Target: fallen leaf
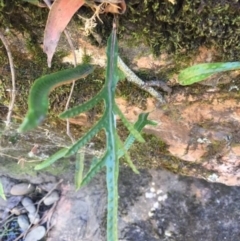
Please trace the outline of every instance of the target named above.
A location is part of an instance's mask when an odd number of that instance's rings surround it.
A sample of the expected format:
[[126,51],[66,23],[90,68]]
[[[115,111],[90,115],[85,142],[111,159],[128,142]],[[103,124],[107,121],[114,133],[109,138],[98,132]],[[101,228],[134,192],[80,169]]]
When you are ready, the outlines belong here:
[[84,0],[55,0],[50,10],[48,17],[47,23],[45,28],[43,46],[44,44],[44,51],[47,55],[48,68],[49,67],[51,67],[51,63],[53,55],[54,54],[61,35],[61,34],[64,30],[76,11],[84,4]]

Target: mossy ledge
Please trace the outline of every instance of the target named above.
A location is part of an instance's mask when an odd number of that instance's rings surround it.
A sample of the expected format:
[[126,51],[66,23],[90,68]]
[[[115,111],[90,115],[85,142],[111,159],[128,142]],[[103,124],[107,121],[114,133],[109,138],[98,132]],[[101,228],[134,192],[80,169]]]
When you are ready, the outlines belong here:
[[239,34],[240,18],[239,13],[240,5],[239,1],[231,0],[210,0],[206,1],[198,0],[176,0],[175,6],[168,0],[157,1],[153,0],[141,1],[143,0],[133,0],[127,2],[128,8],[126,14],[120,18],[120,33],[131,35],[131,43],[143,42],[150,46],[155,55],[165,52],[177,55],[187,55],[201,46],[214,47],[221,55],[218,60],[221,61],[232,61],[240,59],[240,51]]

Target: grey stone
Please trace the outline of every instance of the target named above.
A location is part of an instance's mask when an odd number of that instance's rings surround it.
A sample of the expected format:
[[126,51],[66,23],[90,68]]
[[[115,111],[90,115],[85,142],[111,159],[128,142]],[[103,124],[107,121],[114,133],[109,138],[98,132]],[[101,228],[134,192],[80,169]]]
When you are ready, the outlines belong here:
[[57,191],[53,191],[50,195],[45,198],[43,202],[44,202],[45,206],[46,204],[47,206],[52,204],[59,200],[59,195]]
[[30,224],[28,219],[26,215],[19,215],[17,220],[18,224],[22,231],[26,231],[28,228]]
[[36,241],[40,240],[45,236],[46,230],[43,226],[39,226],[35,228],[34,228],[26,235],[25,240],[26,241]]
[[22,202],[21,202],[24,207],[28,212],[33,214],[34,213],[36,212],[36,206],[35,208],[33,201],[28,197],[24,197],[26,198],[23,198]]
[[34,224],[34,225],[39,223],[40,219],[40,218],[39,214],[33,213],[29,213],[28,216],[29,219],[32,224]]
[[35,188],[32,184],[26,183],[19,183],[21,184],[17,184],[12,187],[10,192],[12,196],[13,195],[26,195],[34,191],[35,189]]

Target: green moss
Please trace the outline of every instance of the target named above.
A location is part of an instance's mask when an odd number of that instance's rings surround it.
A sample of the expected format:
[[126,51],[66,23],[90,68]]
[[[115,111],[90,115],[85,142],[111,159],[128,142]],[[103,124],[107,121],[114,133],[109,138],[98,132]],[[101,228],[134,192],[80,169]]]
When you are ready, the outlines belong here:
[[91,63],[92,59],[92,56],[87,54],[86,52],[86,48],[84,48],[84,53],[82,57],[82,62],[86,64],[87,64]]
[[224,1],[212,0],[203,5],[203,1],[199,0],[178,0],[176,5],[171,4],[170,1],[161,1],[149,0],[147,1],[135,0],[129,2],[126,14],[120,18],[120,33],[131,35],[131,41],[135,46],[137,42],[144,43],[151,47],[153,53],[157,55],[164,52],[172,54],[179,60],[184,56],[189,56],[197,50],[200,45],[210,46],[214,46],[224,56],[219,56],[219,60],[238,60],[240,47],[239,40],[239,3],[233,0]]
[[202,167],[202,163],[196,163],[185,161],[171,155],[168,150],[168,146],[159,138],[151,134],[142,133],[146,143],[141,143],[135,142],[129,151],[132,159],[135,164],[139,169],[144,168],[142,169],[157,168],[163,168],[177,174],[188,175],[192,176],[194,172],[195,177],[199,175],[201,176],[208,176],[208,170]]

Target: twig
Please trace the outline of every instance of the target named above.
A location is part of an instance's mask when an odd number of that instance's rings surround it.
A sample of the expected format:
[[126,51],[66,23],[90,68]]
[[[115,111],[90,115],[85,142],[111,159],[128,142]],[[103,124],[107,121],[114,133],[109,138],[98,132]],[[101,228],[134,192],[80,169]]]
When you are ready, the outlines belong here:
[[[38,202],[37,210],[36,211],[36,215],[39,211],[40,205],[51,193],[55,190],[57,186],[63,182],[63,179],[62,179],[57,183],[56,183],[52,189]],[[34,217],[33,221],[35,219]]]
[[156,86],[161,88],[161,89],[169,94],[171,94],[172,90],[172,88],[167,85],[166,82],[165,82],[162,80],[151,80],[144,83],[146,84],[142,87],[147,86],[152,86],[150,87]]
[[9,106],[8,111],[6,122],[6,126],[9,126],[11,121],[11,118],[15,101],[16,95],[16,90],[15,79],[16,79],[14,66],[13,61],[12,55],[10,49],[6,40],[2,32],[0,30],[0,38],[7,52],[11,72],[12,82],[12,88],[10,92],[11,92],[11,98]]
[[[77,62],[76,53],[75,53],[73,44],[71,39],[69,35],[67,30],[64,30],[64,33],[70,46],[72,52],[74,57],[74,64],[75,68],[77,66]],[[75,84],[75,81],[73,81],[69,95],[67,101],[65,108],[66,111],[69,107],[70,100],[72,96]],[[70,125],[69,118],[66,119],[67,127],[66,125],[67,130],[67,134],[70,138],[72,142],[73,143],[74,143],[74,139],[71,133],[70,129]]]
[[145,82],[138,77],[123,61],[120,57],[119,55],[118,57],[118,65],[119,69],[123,72],[129,82],[131,82],[138,86],[142,89],[146,91],[154,97],[162,104],[166,103],[162,95],[154,89],[145,85]]
[[50,230],[51,230],[54,225],[53,223],[51,226],[51,222],[53,217],[54,211],[55,211],[57,206],[57,202],[55,202],[51,208],[50,207],[50,211],[49,209],[46,214],[46,211],[43,216],[40,221],[41,221],[40,224],[47,223],[46,226],[46,236]]
[[[72,41],[69,35],[67,30],[65,28],[64,33],[65,35],[69,44],[69,45],[74,57],[74,65],[76,68],[77,62],[77,60]],[[73,143],[74,143],[74,139],[71,133],[70,129],[70,125],[69,118],[67,118],[66,121],[67,127],[66,125],[66,130],[67,134],[71,140],[72,142]],[[65,108],[65,110],[67,110],[69,106],[70,100],[71,99],[75,84],[75,81],[73,81],[70,92]],[[43,0],[48,7],[50,10],[51,8],[51,4],[49,0]]]

